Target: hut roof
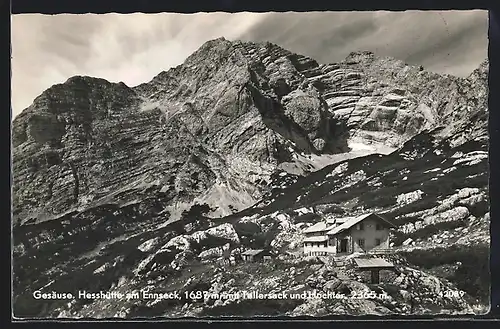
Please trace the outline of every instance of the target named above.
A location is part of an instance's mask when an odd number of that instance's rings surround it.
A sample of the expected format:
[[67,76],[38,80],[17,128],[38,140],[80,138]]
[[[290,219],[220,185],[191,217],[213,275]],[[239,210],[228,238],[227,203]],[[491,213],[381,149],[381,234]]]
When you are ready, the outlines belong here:
[[342,232],[361,222],[369,217],[374,216],[379,220],[385,224],[386,226],[393,227],[394,225],[379,215],[374,213],[369,213],[356,217],[350,217],[344,222],[340,225],[334,228],[327,232],[328,235],[334,235]]
[[255,249],[257,250],[249,249],[251,250],[247,250],[240,255],[247,255],[254,256],[264,251],[263,249]]

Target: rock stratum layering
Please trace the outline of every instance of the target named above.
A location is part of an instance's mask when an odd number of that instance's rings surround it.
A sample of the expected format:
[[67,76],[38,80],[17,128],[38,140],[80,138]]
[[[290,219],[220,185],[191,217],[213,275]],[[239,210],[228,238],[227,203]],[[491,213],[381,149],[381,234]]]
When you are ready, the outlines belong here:
[[[67,317],[257,315],[297,315],[479,312],[489,305],[488,261],[489,241],[487,61],[466,78],[435,74],[392,58],[380,58],[369,52],[352,52],[343,62],[325,65],[270,43],[251,43],[218,39],[207,42],[181,65],[161,73],[147,83],[134,87],[90,77],[76,76],[46,90],[13,121],[13,147],[14,314],[18,316]],[[392,236],[397,273],[378,288],[371,287],[347,268],[341,280],[325,263],[307,258],[291,259],[284,256],[299,250],[303,229],[321,217],[359,214],[370,210],[383,213],[397,225]],[[260,287],[264,291],[304,290],[304,283],[322,290],[382,289],[392,297],[390,301],[354,300],[344,303],[312,300],[276,301],[150,301],[146,300],[34,301],[32,291],[128,291],[151,287],[164,291],[199,290],[232,292]],[[223,262],[249,248],[270,248],[279,255],[267,264],[227,264]],[[450,300],[442,296],[443,289],[462,289],[467,295]],[[408,292],[418,297],[418,306],[408,306]]]

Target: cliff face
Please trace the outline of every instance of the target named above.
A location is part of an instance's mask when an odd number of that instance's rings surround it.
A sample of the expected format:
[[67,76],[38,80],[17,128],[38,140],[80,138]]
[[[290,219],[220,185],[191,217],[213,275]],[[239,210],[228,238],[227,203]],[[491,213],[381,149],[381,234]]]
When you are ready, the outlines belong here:
[[266,190],[271,175],[278,165],[291,162],[294,154],[331,154],[362,150],[367,153],[377,151],[383,146],[396,147],[423,130],[443,126],[447,136],[461,130],[468,134],[467,125],[486,124],[484,67],[473,73],[468,80],[430,73],[389,58],[377,58],[371,53],[353,53],[341,64],[319,65],[312,59],[291,53],[273,44],[253,44],[216,39],[206,43],[181,65],[157,76],[150,82],[134,88],[88,77],[74,77],[45,91],[32,105],[15,119],[13,127],[14,159],[14,222],[55,218],[66,212],[104,203],[133,202],[138,192],[168,200],[172,217],[177,219],[180,212],[196,202],[205,202],[214,208],[213,216],[226,215],[254,204]]
[[[312,207],[341,207],[341,213],[355,213],[370,210],[385,212],[399,224],[394,237],[397,246],[409,238],[416,244],[426,244],[447,229],[446,218],[458,218],[459,230],[444,238],[462,245],[487,244],[487,123],[487,61],[465,79],[435,74],[391,58],[380,58],[369,52],[352,53],[341,63],[321,65],[309,58],[289,52],[273,44],[233,42],[221,38],[207,42],[181,65],[157,76],[151,81],[133,88],[90,77],[74,77],[45,91],[13,121],[13,213],[15,256],[15,287],[20,315],[59,314],[61,305],[31,305],[28,292],[50,284],[51,289],[113,289],[123,284],[131,289],[145,280],[167,280],[182,274],[184,264],[212,255],[217,258],[227,250],[238,250],[242,247],[292,249],[300,245],[301,216],[297,209]],[[63,312],[74,315],[83,306],[78,304]],[[102,317],[118,311],[110,305]],[[92,275],[97,278],[90,283],[81,276]],[[94,304],[89,312],[94,315],[101,306]],[[479,233],[469,239],[470,232]]]
[[[309,153],[333,153],[346,148],[342,127],[332,116],[317,90],[308,84],[299,71],[317,63],[309,59],[293,64],[287,57],[290,53],[276,46],[245,45],[224,40],[214,40],[204,45],[182,65],[159,75],[149,83],[131,89],[122,84],[112,84],[103,80],[84,77],[75,77],[46,91],[14,121],[14,216],[22,221],[32,218],[44,219],[56,217],[70,209],[78,209],[101,203],[117,203],[121,192],[122,202],[130,202],[136,193],[148,189],[154,194],[161,193],[176,208],[183,209],[197,198],[217,207],[218,215],[230,213],[229,206],[239,209],[250,205],[258,199],[276,165],[289,157],[288,144],[298,151]],[[268,72],[259,59],[267,55],[270,61],[281,60],[287,65],[287,78],[294,79],[291,86],[270,81],[270,76],[281,74],[276,67]],[[293,91],[294,95],[281,102],[281,97]]]

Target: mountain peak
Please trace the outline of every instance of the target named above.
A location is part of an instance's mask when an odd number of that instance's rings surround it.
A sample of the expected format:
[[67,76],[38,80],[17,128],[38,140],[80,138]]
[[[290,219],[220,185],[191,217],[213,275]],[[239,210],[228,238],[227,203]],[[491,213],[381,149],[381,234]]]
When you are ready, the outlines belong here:
[[[258,53],[265,55],[273,54],[274,55],[290,55],[292,52],[274,43],[268,41],[256,42],[251,42],[239,40],[229,40],[223,37],[209,40],[204,43],[192,54],[185,60],[189,63],[192,59],[201,57],[208,58],[217,54],[219,56],[227,56],[235,51],[242,50],[247,57],[252,57],[251,54]],[[300,54],[296,54],[301,56]]]
[[83,82],[104,81],[108,82],[105,79],[88,76],[82,75],[76,75],[67,79],[64,83],[67,84],[79,83]]
[[484,59],[477,68],[472,72],[471,73],[469,77],[480,76],[484,76],[482,75],[488,74],[489,70],[489,61],[488,59]]
[[210,40],[213,42],[223,42],[228,40],[223,36],[221,36],[217,38]]
[[364,50],[366,51],[354,51],[350,53],[349,54],[345,59],[347,61],[354,61],[358,62],[361,61],[365,61],[369,59],[373,59],[375,56],[375,55],[372,51],[368,51]]
[[223,37],[218,38],[209,40],[205,42],[194,52],[185,60],[185,64],[193,61],[202,60],[209,60],[216,56],[224,56],[232,45],[232,42],[228,40]]
[[217,38],[208,40],[201,45],[199,49],[203,49],[212,47],[217,46],[230,44],[232,43],[231,41],[226,39],[226,38],[222,36]]
[[103,78],[96,77],[83,75],[76,75],[69,78],[63,83],[61,84],[66,85],[68,85],[84,83],[89,84],[103,84],[108,85],[115,84],[121,87],[125,87],[128,88],[128,86],[122,81],[115,83],[114,83]]

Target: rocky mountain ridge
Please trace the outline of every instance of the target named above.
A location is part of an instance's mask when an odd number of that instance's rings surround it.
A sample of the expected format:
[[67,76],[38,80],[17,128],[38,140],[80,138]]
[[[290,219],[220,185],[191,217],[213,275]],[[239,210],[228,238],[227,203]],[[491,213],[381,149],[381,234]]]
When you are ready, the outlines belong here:
[[[280,167],[302,173],[310,169],[301,161],[300,169],[292,156],[344,154],[350,151],[375,152],[380,148],[392,150],[422,130],[440,126],[457,131],[456,125],[472,123],[460,113],[475,106],[476,99],[484,100],[487,86],[477,77],[481,69],[467,80],[429,73],[395,60],[376,58],[372,53],[353,53],[341,64],[319,65],[312,59],[291,53],[275,45],[246,43],[216,39],[206,43],[181,65],[159,75],[150,82],[133,88],[88,77],[73,77],[63,84],[54,86],[37,98],[32,105],[13,121],[14,161],[14,216],[22,220],[39,218],[55,218],[67,211],[85,208],[93,203],[120,202],[114,194],[121,190],[125,202],[133,202],[135,191],[150,189],[165,196],[173,206],[170,211],[174,217],[195,202],[206,203],[217,209],[213,216],[229,215],[233,209],[241,210],[255,203],[266,190],[271,173]],[[472,111],[468,116],[485,124],[485,113]],[[196,176],[198,184],[191,185],[191,178]]]
[[[484,304],[484,290],[479,282],[464,281],[463,271],[480,278],[486,270],[466,257],[489,248],[487,61],[465,79],[435,74],[390,58],[380,58],[369,52],[354,52],[340,63],[323,65],[269,43],[247,43],[220,38],[206,43],[180,66],[161,73],[150,82],[133,88],[90,77],[74,77],[47,90],[13,121],[13,159],[14,289],[18,314],[26,316],[110,316],[204,314],[230,311],[235,305],[198,304],[189,302],[155,305],[99,301],[71,304],[33,302],[29,292],[36,289],[75,290],[139,289],[147,283],[170,291],[186,286],[191,273],[202,286],[213,284],[205,281],[220,270],[219,266],[246,248],[269,248],[281,256],[299,251],[303,229],[323,217],[352,215],[373,210],[390,217],[397,226],[391,237],[402,266],[400,272],[428,271],[420,267],[430,264],[439,279],[468,291],[464,301],[439,303],[438,312],[472,312],[472,305]],[[232,284],[221,283],[221,290],[236,291],[269,281],[268,274],[278,281],[267,288],[281,290],[300,283],[286,282],[284,269],[298,261],[310,277],[318,270],[336,274],[336,269],[307,270],[307,261],[286,259],[244,278],[245,265],[232,265],[227,271],[236,278]],[[418,281],[388,277],[394,304],[364,303],[348,306],[356,313],[367,307],[377,314],[396,312],[426,312],[434,307],[424,306],[418,311],[393,306],[407,302],[400,289],[418,290]],[[269,306],[288,314],[320,314],[312,310],[324,308],[326,313],[343,313],[336,305],[308,306],[310,301]],[[439,253],[454,270],[443,279],[442,270],[432,258],[436,241],[446,249]],[[356,274],[350,273],[333,290],[356,284]],[[424,298],[437,297],[434,288]],[[456,267],[458,259],[465,265]]]

